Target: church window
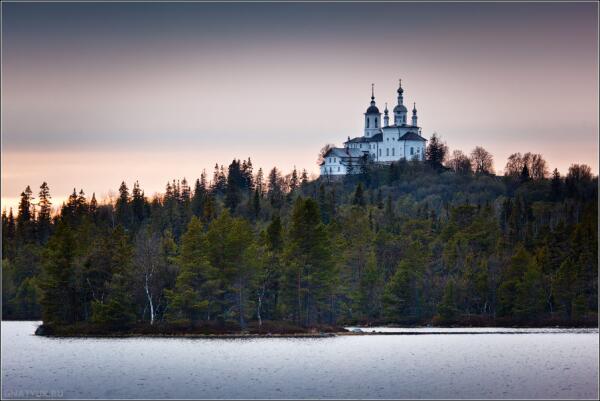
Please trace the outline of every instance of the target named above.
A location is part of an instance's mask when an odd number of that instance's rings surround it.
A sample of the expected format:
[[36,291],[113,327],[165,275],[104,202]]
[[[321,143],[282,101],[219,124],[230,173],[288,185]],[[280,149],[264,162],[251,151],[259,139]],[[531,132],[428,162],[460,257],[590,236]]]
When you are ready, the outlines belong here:
[[338,165],[338,173],[340,171],[340,167]]
[[367,117],[366,126],[368,129],[370,125],[369,126],[370,119],[368,118]]
[[395,156],[395,148],[392,148],[392,156]]
[[414,149],[412,146],[410,149],[410,154],[413,155],[414,153]]
[[381,156],[382,152],[381,148],[380,150],[379,148],[379,156]]
[[378,128],[378,120],[379,119],[375,118],[375,128]]
[[386,148],[386,156],[389,156],[389,148]]
[[[336,158],[334,156],[333,162],[334,160],[334,164],[336,162]],[[412,149],[412,148],[411,147],[411,149]]]

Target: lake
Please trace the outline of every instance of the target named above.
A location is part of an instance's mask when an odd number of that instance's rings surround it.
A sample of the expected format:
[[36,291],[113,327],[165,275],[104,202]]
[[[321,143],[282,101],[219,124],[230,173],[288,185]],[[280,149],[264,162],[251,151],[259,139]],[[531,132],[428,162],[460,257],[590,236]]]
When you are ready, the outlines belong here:
[[[381,335],[314,338],[198,339],[181,338],[63,339],[39,337],[32,335],[39,322],[6,322],[2,321],[2,393],[4,398],[34,398],[48,396],[62,398],[401,398],[598,398],[598,361],[599,339],[597,329],[576,330],[540,329],[389,329],[421,335]],[[432,332],[472,332],[478,334],[426,334]]]

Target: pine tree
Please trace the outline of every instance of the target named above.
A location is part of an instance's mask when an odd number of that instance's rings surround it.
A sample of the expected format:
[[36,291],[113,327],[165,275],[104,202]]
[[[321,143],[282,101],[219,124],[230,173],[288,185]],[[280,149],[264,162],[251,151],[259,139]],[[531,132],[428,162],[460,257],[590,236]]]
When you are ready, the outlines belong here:
[[203,172],[202,176],[202,180],[198,179],[196,181],[193,195],[190,206],[193,215],[197,217],[201,217],[203,212],[205,199],[207,195],[207,191],[205,178]]
[[[226,319],[228,310],[234,309],[237,313],[237,317],[241,328],[245,328],[251,284],[255,266],[253,262],[254,256],[247,253],[252,249],[253,239],[252,229],[246,220],[239,218],[234,218],[225,210],[221,215],[210,223],[206,235],[208,255],[208,259],[212,266],[219,271],[221,296],[219,300],[220,306],[220,319]],[[227,299],[224,295],[226,293],[235,294],[234,298]]]
[[138,180],[134,184],[132,191],[131,206],[131,211],[133,219],[134,226],[137,227],[141,224],[145,217],[145,201],[143,193],[141,189]]
[[131,290],[135,285],[132,273],[133,250],[128,238],[122,226],[118,226],[111,231],[110,235],[103,237],[91,254],[88,263],[85,280],[89,284],[90,290],[89,298],[91,303],[91,314],[90,321],[107,329],[123,330],[128,328],[135,321],[135,306]]
[[242,187],[247,193],[251,193],[254,189],[255,185],[253,175],[253,167],[250,157],[248,160],[242,162],[241,170],[242,182]]
[[270,250],[276,252],[281,251],[283,244],[282,229],[281,220],[279,215],[274,215],[271,222],[268,226],[266,231],[267,235],[267,243]]
[[208,259],[206,240],[202,223],[194,216],[190,221],[186,231],[181,240],[181,253],[176,259],[176,263],[179,267],[179,273],[173,290],[166,290],[166,297],[168,304],[167,320],[189,324],[193,324],[201,320],[207,320],[211,319],[211,313],[215,311],[214,304],[217,298],[217,293],[219,285],[218,278],[218,272],[211,265]]
[[10,240],[14,240],[16,235],[16,223],[14,217],[12,208],[10,208],[9,211],[7,225],[6,237],[2,237]]
[[292,193],[297,189],[299,185],[299,181],[297,171],[295,165],[290,178],[289,187],[290,193]]
[[449,279],[446,284],[441,302],[438,306],[438,312],[440,317],[443,322],[450,323],[454,321],[458,316],[458,309],[456,303],[456,299],[457,297],[455,289],[455,283],[453,279]]
[[384,208],[383,198],[381,189],[378,189],[377,194],[376,202],[378,210],[379,208],[380,210]]
[[553,171],[551,182],[551,199],[555,201],[559,200],[561,198],[562,192],[562,181],[560,175],[560,174],[556,168]]
[[442,142],[435,132],[430,139],[425,152],[426,159],[429,164],[434,168],[439,169],[442,167],[447,155],[448,149],[445,143]]
[[123,227],[128,228],[132,225],[132,214],[130,200],[129,190],[127,186],[123,180],[119,188],[119,196],[116,202],[116,215],[117,223],[123,225]]
[[264,196],[265,190],[264,176],[262,168],[259,168],[255,180],[255,187],[261,198]]
[[254,219],[258,218],[261,209],[260,196],[258,188],[253,192],[252,205],[251,209],[252,211]]
[[356,187],[353,197],[352,204],[358,206],[363,207],[367,204],[366,203],[364,196],[364,192],[363,187],[361,182],[359,182]]
[[89,208],[89,212],[93,219],[95,220],[97,211],[98,209],[98,204],[95,196],[95,192],[94,192],[90,201]]
[[533,257],[522,277],[516,285],[516,296],[514,306],[514,313],[516,318],[522,321],[530,321],[534,320],[544,312],[545,297],[542,280],[542,274]]
[[282,206],[283,200],[283,191],[281,183],[281,177],[278,170],[274,167],[269,174],[268,181],[268,197],[272,207],[278,209]]
[[531,256],[525,249],[522,244],[518,244],[509,266],[504,273],[501,284],[498,289],[498,314],[501,316],[512,316],[515,312],[515,302],[519,290],[519,286],[526,271],[530,268],[533,261]]
[[181,182],[181,200],[184,205],[188,205],[191,199],[191,190],[186,178],[184,177]]
[[412,302],[411,273],[406,261],[402,261],[394,274],[385,286],[382,299],[383,303],[383,309],[385,317],[392,322],[399,322],[407,318],[410,313],[410,306]]
[[300,188],[303,189],[307,186],[308,182],[308,174],[305,168],[304,170],[303,168],[300,180]]
[[208,194],[204,203],[204,207],[202,215],[202,220],[206,225],[216,217],[216,215],[215,200],[212,194]]
[[19,213],[16,219],[16,234],[21,242],[26,243],[35,241],[35,230],[34,209],[32,203],[33,198],[30,186],[27,186],[25,190],[21,193],[21,197],[18,209]]
[[38,228],[37,232],[40,243],[45,244],[48,240],[51,230],[51,198],[49,188],[46,182],[43,182],[40,188],[38,206],[39,204],[38,223],[37,221]]
[[332,291],[333,277],[335,273],[331,259],[331,252],[329,239],[320,218],[320,214],[317,203],[313,199],[297,197],[292,213],[290,232],[285,254],[285,259],[288,264],[286,268],[287,301],[287,307],[298,323],[309,326],[317,322],[331,321],[330,308],[330,298]]
[[[13,259],[14,255],[14,247],[15,225],[14,218],[12,214],[12,208],[11,208],[8,217],[6,213],[6,209],[3,209],[2,214],[2,260],[7,261]],[[2,272],[7,272],[4,268]]]
[[243,177],[242,179],[242,173],[240,169],[240,164],[239,160],[233,160],[229,167],[227,181],[225,204],[233,214],[241,200],[241,193]]
[[40,286],[43,292],[41,303],[43,320],[45,324],[69,324],[78,320],[78,307],[79,299],[75,285],[75,276],[77,247],[74,230],[67,225],[60,223],[48,243],[44,259],[44,273],[43,280]]
[[76,199],[75,213],[78,219],[80,219],[87,215],[89,213],[89,209],[85,195],[83,189],[81,189]]

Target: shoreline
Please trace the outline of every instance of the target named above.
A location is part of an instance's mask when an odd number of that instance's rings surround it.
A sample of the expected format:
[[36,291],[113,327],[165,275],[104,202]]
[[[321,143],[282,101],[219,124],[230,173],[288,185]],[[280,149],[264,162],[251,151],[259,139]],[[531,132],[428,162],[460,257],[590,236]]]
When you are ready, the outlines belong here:
[[[61,331],[41,324],[36,329],[33,335],[50,338],[179,338],[202,339],[247,339],[270,338],[327,338],[345,336],[404,336],[433,335],[488,335],[492,334],[501,335],[532,334],[556,334],[563,333],[567,330],[580,330],[584,332],[598,330],[598,326],[577,327],[557,326],[535,327],[442,327],[420,326],[405,327],[389,326],[380,326],[376,328],[387,329],[398,329],[394,331],[369,330],[376,327],[362,326],[347,326],[352,328],[325,332],[321,331],[266,333],[239,332],[205,333],[189,331],[171,332],[142,332],[138,331],[120,332],[104,332],[98,331],[86,332]],[[422,331],[411,331],[415,329],[427,329]]]

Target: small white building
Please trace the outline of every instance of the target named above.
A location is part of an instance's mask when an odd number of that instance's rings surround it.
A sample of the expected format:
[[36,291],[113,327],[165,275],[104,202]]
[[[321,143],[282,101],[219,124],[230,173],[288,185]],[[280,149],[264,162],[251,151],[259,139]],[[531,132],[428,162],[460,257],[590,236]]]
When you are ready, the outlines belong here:
[[323,162],[321,164],[321,175],[335,176],[358,173],[361,161],[366,159],[367,155],[358,149],[348,148],[331,148],[325,153]]
[[397,105],[393,108],[394,122],[391,126],[389,122],[389,113],[386,105],[382,122],[380,110],[376,106],[373,86],[370,105],[364,114],[365,121],[364,132],[362,136],[347,139],[344,143],[344,148],[330,148],[324,156],[320,169],[321,176],[330,176],[350,174],[361,172],[359,166],[365,162],[382,163],[389,163],[403,159],[408,160],[424,160],[425,156],[426,139],[422,137],[421,130],[417,122],[417,116],[416,103],[413,104],[411,123],[407,124],[407,116],[408,112],[404,104],[403,95],[404,91],[400,83],[397,92]]

